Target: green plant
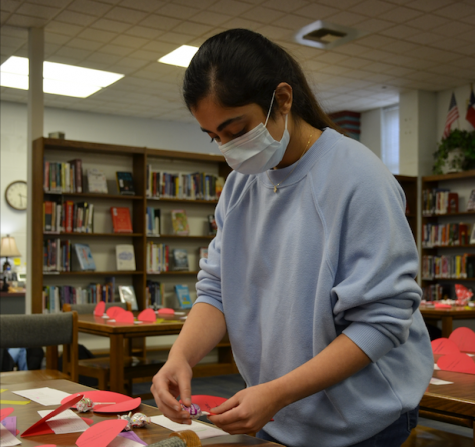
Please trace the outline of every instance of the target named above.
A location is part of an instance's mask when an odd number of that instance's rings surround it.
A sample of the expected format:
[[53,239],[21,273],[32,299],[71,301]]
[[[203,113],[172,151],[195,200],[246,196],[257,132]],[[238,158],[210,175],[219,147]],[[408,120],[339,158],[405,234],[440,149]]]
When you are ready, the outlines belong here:
[[435,162],[433,168],[433,174],[443,174],[443,168],[449,160],[449,154],[456,150],[460,150],[459,154],[453,155],[450,161],[450,168],[460,168],[463,170],[475,169],[475,130],[470,132],[466,130],[453,129],[447,138],[441,140],[439,144],[438,149],[434,154]]

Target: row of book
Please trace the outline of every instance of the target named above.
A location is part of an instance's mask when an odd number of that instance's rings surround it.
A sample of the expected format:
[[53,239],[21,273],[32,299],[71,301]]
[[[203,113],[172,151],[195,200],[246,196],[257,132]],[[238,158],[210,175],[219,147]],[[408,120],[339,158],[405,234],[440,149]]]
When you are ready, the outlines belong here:
[[425,189],[423,192],[423,216],[439,215],[457,213],[459,212],[459,198],[458,194],[447,189]]
[[158,273],[172,271],[189,271],[188,254],[187,249],[170,249],[168,245],[149,242],[147,245],[146,260],[147,258],[146,267],[148,273]]
[[156,198],[174,198],[194,200],[217,200],[221,194],[224,184],[224,178],[211,174],[197,172],[188,174],[180,173],[170,173],[152,170],[152,164],[147,166],[147,178],[146,193],[147,197]]
[[450,278],[454,279],[475,278],[475,254],[464,254],[462,255],[434,256],[423,256],[422,261],[422,280],[428,280]]
[[71,241],[58,239],[46,239],[43,243],[43,272],[67,272],[71,271]]
[[94,233],[94,206],[92,203],[67,201],[64,202],[46,201],[43,204],[43,232],[57,233],[64,232],[70,233],[74,232],[87,233]]
[[151,307],[154,308],[162,307],[166,307],[165,300],[165,293],[164,284],[156,281],[147,280],[145,294],[146,292],[146,304],[145,302],[147,308]]
[[436,301],[450,299],[454,299],[455,297],[454,286],[447,284],[433,284],[423,288],[423,294],[422,299],[428,301]]
[[442,246],[449,246],[468,245],[471,243],[475,243],[475,241],[472,242],[470,236],[471,232],[470,229],[471,225],[466,223],[434,224],[430,223],[422,226],[422,246],[425,248],[432,248]]
[[65,193],[69,192],[74,193],[83,193],[82,172],[82,162],[79,158],[68,162],[56,162],[44,161],[44,183],[43,187],[45,192],[60,193]]
[[158,236],[160,235],[160,222],[161,214],[160,209],[155,208],[151,207],[147,207],[146,212],[146,227],[147,235]]

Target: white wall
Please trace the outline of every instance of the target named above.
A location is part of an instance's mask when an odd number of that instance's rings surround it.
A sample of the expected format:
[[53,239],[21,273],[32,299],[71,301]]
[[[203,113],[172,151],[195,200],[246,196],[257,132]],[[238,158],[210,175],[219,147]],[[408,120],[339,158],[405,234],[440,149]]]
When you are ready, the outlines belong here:
[[361,132],[360,137],[360,142],[370,149],[372,151],[381,159],[382,141],[382,108],[378,108],[361,113],[360,122],[360,128]]

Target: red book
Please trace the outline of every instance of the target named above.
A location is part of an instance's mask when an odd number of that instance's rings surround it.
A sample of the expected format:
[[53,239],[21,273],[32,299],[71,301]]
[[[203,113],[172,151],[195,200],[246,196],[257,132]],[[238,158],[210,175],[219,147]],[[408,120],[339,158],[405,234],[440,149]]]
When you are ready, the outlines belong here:
[[131,233],[133,232],[130,214],[130,211],[128,207],[111,207],[111,212],[113,227],[113,231],[117,233]]
[[73,226],[74,202],[70,201],[66,201],[65,204],[65,232],[69,233],[73,232]]

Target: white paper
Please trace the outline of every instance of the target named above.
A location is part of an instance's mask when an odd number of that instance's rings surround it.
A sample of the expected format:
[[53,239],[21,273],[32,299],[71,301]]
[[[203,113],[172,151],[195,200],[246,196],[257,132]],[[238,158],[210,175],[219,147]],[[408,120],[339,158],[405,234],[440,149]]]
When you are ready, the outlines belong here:
[[436,364],[434,364],[434,370],[441,370],[441,368]]
[[454,382],[445,381],[440,379],[435,378],[431,378],[430,383],[431,384],[436,385],[440,385],[453,384]]
[[14,394],[21,396],[45,406],[60,405],[62,400],[71,394],[62,391],[46,387],[42,388],[32,389],[27,390],[17,391],[13,391]]
[[[82,432],[86,431],[88,427],[87,423],[83,420],[75,413],[71,410],[66,410],[46,421],[48,425],[53,431],[56,434],[62,434],[69,433]],[[38,412],[42,418],[46,416],[50,413],[56,410],[40,410]]]
[[107,446],[108,447],[144,447],[144,445],[135,441],[121,436],[118,436],[112,440]]
[[7,430],[0,422],[0,447],[6,447],[20,445],[22,441],[20,441]]
[[163,415],[150,417],[151,422],[164,427],[168,429],[173,431],[190,430],[194,431],[200,439],[205,439],[220,436],[229,435],[225,431],[193,420],[191,425],[175,423]]

